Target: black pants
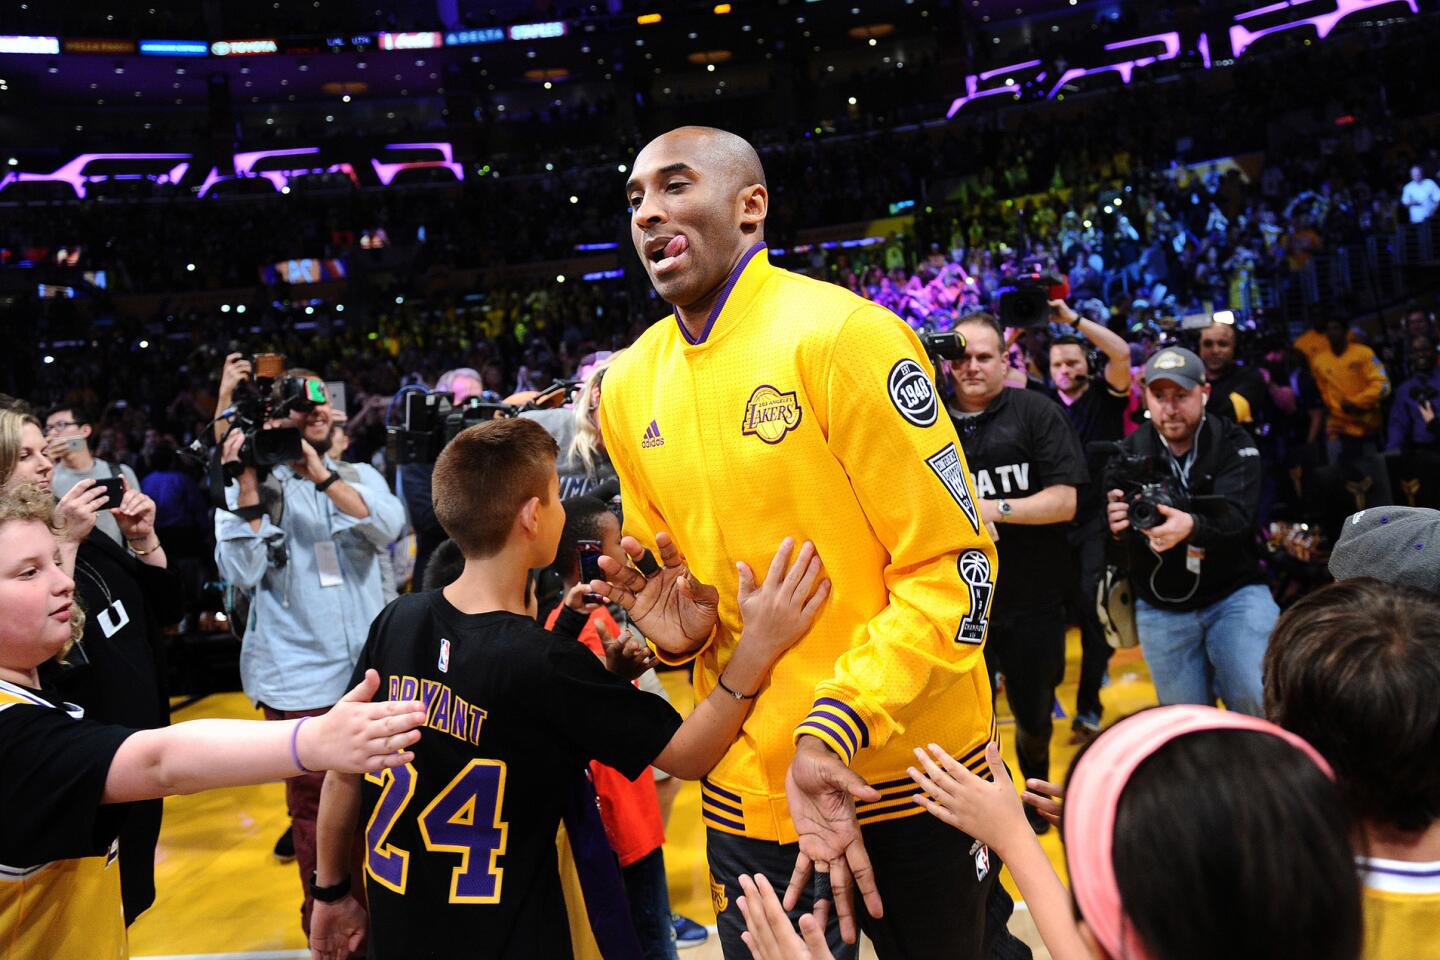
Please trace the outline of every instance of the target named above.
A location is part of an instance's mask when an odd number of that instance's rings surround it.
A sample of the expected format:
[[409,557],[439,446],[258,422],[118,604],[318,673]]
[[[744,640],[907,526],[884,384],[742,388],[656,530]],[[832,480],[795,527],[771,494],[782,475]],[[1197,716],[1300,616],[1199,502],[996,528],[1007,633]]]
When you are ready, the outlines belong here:
[[[989,863],[982,875],[970,850],[972,838],[926,814],[861,827],[864,841],[873,866],[884,909],[883,918],[870,918],[857,892],[853,901],[859,926],[874,943],[879,960],[943,960],[947,958],[989,958],[993,960],[1030,960],[1031,950],[1006,929],[1014,903],[998,880],[1001,863],[992,851],[985,851]],[[749,960],[750,954],[740,938],[745,924],[735,900],[741,895],[738,875],[764,873],[782,897],[795,863],[799,844],[784,845],[708,830],[707,849],[719,933],[725,960]],[[826,938],[836,960],[856,960],[859,945],[844,945],[833,908]],[[813,882],[790,915],[793,922],[813,907],[816,886]]]
[[1021,775],[1027,778],[1049,779],[1049,750],[1052,731],[1055,690],[1063,675],[1065,620],[1062,602],[1057,598],[1039,603],[1009,604],[1006,611],[992,617],[985,647],[986,665],[992,673],[1004,673],[1005,693],[1016,722],[1016,745]]
[[1096,593],[1106,565],[1106,547],[1109,534],[1103,515],[1073,529],[1069,533],[1075,574],[1070,578],[1066,601],[1067,610],[1080,630],[1082,656],[1076,703],[1076,716],[1098,723],[1102,715],[1100,692],[1113,650],[1105,639],[1096,608]]

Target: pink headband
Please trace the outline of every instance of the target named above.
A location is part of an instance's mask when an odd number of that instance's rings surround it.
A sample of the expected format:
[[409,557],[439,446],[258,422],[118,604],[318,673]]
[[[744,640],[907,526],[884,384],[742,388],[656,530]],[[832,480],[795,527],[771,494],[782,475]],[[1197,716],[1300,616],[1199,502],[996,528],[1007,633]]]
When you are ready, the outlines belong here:
[[1237,730],[1267,733],[1278,737],[1304,752],[1332,780],[1334,775],[1327,761],[1303,739],[1263,719],[1204,706],[1177,705],[1146,710],[1116,724],[1096,741],[1078,763],[1067,787],[1063,819],[1066,854],[1071,870],[1071,888],[1083,917],[1110,956],[1130,960],[1150,960],[1151,956],[1124,912],[1113,865],[1113,841],[1118,801],[1131,775],[1143,761],[1172,740],[1192,733],[1214,730]]

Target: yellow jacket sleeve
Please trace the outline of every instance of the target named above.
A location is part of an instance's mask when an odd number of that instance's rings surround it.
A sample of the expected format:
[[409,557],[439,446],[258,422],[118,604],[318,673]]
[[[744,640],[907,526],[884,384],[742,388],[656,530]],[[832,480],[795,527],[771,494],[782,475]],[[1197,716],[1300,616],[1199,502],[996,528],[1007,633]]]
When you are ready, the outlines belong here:
[[913,331],[888,310],[866,305],[848,316],[835,338],[822,389],[826,404],[824,427],[829,448],[842,465],[871,527],[889,555],[883,574],[889,603],[866,624],[863,639],[836,660],[833,676],[817,685],[811,712],[796,728],[794,736],[817,735],[848,762],[859,748],[881,745],[903,728],[908,709],[924,710],[934,693],[983,665],[982,652],[997,565],[995,546],[980,523],[969,474],[954,426],[935,389],[932,367]]
[[1356,405],[1367,410],[1378,407],[1382,399],[1390,393],[1390,382],[1382,361],[1372,352],[1365,370],[1366,380],[1363,389],[1351,399]]

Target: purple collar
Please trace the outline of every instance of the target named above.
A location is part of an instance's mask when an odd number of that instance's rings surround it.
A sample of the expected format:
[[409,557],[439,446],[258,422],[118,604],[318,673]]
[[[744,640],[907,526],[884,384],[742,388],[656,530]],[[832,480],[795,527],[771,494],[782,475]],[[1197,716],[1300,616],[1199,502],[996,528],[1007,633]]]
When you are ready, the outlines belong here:
[[684,324],[676,313],[677,326],[688,344],[697,345],[705,342],[710,334],[733,290],[748,264],[759,251],[766,248],[765,241],[758,241],[742,257],[730,274],[707,318],[706,325],[698,339],[692,339]]

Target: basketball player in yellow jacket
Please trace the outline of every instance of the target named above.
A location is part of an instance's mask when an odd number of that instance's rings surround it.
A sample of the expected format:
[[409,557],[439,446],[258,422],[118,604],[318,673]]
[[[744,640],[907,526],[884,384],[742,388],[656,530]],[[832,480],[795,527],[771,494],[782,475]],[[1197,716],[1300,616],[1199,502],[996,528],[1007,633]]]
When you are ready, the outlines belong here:
[[[695,658],[694,687],[702,698],[713,690],[741,632],[735,589],[786,535],[814,543],[834,590],[812,628],[778,663],[762,689],[725,691],[756,702],[737,740],[701,785],[713,898],[726,958],[746,957],[737,900],[739,873],[792,874],[787,906],[806,911],[827,885],[808,883],[812,866],[833,885],[839,928],[830,930],[832,946],[849,955],[857,919],[883,958],[981,955],[986,900],[997,868],[967,837],[936,828],[911,799],[912,749],[934,742],[979,773],[995,729],[982,650],[997,567],[995,551],[979,520],[955,429],[940,407],[930,364],[914,333],[894,315],[842,288],[772,267],[763,241],[768,196],[760,160],[748,142],[721,130],[682,127],[653,141],[636,157],[626,189],[633,243],[658,293],[676,312],[653,325],[606,371],[600,411],[603,440],[621,481],[627,551],[640,569],[601,560],[609,581],[593,587],[623,605],[663,659],[677,664]],[[851,911],[852,876],[866,909]],[[644,571],[646,547],[665,562]]]

